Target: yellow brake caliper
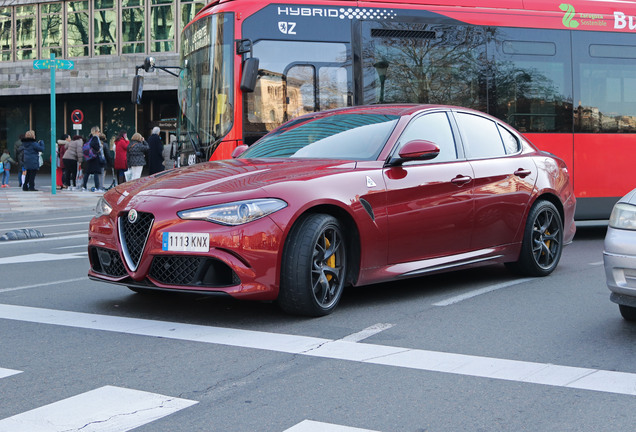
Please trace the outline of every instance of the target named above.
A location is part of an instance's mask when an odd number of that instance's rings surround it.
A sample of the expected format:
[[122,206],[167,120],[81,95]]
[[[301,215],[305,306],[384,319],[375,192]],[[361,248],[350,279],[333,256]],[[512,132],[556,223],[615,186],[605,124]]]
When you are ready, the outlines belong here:
[[[336,258],[334,252],[326,261],[326,263],[329,267],[334,268],[336,263]],[[330,247],[330,243],[328,239],[326,237],[324,238],[325,242],[325,249],[327,249]],[[329,280],[330,282],[333,277],[333,275],[329,274],[326,275],[328,282]]]

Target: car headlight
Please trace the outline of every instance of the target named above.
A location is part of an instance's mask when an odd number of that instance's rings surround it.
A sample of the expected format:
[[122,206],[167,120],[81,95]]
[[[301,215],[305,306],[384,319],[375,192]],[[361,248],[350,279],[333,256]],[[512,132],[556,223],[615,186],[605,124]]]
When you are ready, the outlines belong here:
[[100,197],[96,205],[95,210],[95,217],[107,216],[111,213],[112,209],[111,205],[102,197]]
[[636,206],[634,205],[623,203],[619,203],[614,206],[611,214],[609,222],[609,226],[613,228],[623,229],[630,230],[636,230]]
[[261,218],[288,206],[286,202],[278,199],[269,198],[271,199],[259,199],[240,201],[200,208],[182,211],[178,212],[178,216],[182,219],[191,220],[202,220],[232,226],[244,224]]

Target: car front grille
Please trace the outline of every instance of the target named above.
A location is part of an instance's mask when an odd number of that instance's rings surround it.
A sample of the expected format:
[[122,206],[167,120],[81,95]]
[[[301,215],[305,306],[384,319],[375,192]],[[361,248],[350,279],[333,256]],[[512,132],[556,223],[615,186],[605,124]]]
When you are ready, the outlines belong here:
[[93,265],[93,271],[102,274],[113,277],[121,277],[127,275],[126,270],[118,252],[117,251],[103,248],[92,248],[90,252],[92,265]]
[[137,212],[137,217],[135,221],[131,222],[128,216],[130,212],[126,212],[121,215],[118,220],[119,233],[124,257],[129,268],[133,271],[137,269],[151,229],[154,221],[154,217],[151,213]]
[[240,280],[234,271],[224,263],[218,260],[202,256],[167,255],[165,256],[157,256],[153,259],[149,274],[150,277],[160,283],[168,285],[214,287],[232,286],[239,284]]

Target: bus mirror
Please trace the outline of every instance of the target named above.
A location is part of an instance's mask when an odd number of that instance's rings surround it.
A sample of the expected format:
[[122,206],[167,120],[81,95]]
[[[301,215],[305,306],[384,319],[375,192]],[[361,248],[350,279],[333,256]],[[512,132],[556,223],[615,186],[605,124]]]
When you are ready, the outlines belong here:
[[258,73],[259,65],[259,59],[252,57],[247,59],[243,63],[243,71],[240,85],[240,89],[244,92],[252,92],[255,90]]
[[155,66],[155,58],[153,57],[146,57],[143,64],[143,68],[145,72],[154,72]]
[[131,102],[134,104],[141,104],[142,98],[144,77],[140,75],[135,75],[133,79],[132,91],[131,98]]

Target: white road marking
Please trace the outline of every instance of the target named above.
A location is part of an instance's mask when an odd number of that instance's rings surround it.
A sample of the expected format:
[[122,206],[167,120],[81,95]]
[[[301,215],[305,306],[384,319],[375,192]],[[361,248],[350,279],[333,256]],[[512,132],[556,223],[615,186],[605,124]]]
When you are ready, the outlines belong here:
[[133,429],[151,422],[198,403],[197,401],[183,399],[152,393],[111,386],[106,386],[72,397],[4,419],[0,421],[0,432],[28,431],[49,432],[71,431],[76,430],[95,432],[102,431],[121,432]]
[[588,264],[591,266],[599,266],[604,264],[604,262],[602,261],[597,261],[599,262],[594,262]]
[[87,252],[77,252],[75,253],[61,254],[39,253],[9,257],[5,258],[0,258],[0,265],[5,264],[34,263],[38,262],[75,259],[81,259],[87,257]]
[[65,311],[0,304],[0,319],[5,319],[146,336],[264,350],[317,357],[414,369],[512,381],[636,396],[636,374],[630,373],[529,362],[388,346],[350,342],[338,340],[189,324]]
[[501,289],[506,288],[523,283],[529,281],[533,280],[533,278],[523,278],[498,284],[475,290],[441,301],[434,303],[433,302],[433,306],[449,306],[474,297]]
[[82,248],[86,249],[88,245],[84,244],[79,244],[81,245],[76,245],[60,247],[52,248],[54,250],[70,249],[75,248]]
[[328,423],[319,422],[308,420],[304,420],[304,421],[284,431],[285,432],[378,432],[367,429],[363,429],[332,424]]
[[14,370],[10,369],[0,368],[0,378],[4,378],[10,376],[21,373],[23,371]]
[[2,221],[2,227],[6,224],[30,224],[38,222],[48,222],[57,220],[61,220],[66,221],[70,219],[86,218],[90,220],[94,215],[90,212],[89,214],[78,216],[73,216],[57,218],[38,219],[32,220],[25,220],[21,218],[15,221]]
[[393,324],[383,323],[378,323],[365,329],[361,331],[347,336],[339,340],[353,342],[359,342],[370,337],[387,329],[393,327]]
[[60,284],[70,283],[82,281],[88,281],[88,277],[84,277],[80,278],[71,279],[55,281],[31,285],[16,287],[8,288],[4,288],[0,289],[0,293],[7,292],[16,291],[26,289],[35,288]]
[[[76,232],[82,233],[84,234],[69,235],[65,236],[53,237],[49,237],[30,239],[22,240],[4,241],[0,241],[0,247],[14,245],[22,245],[26,243],[38,242],[47,241],[55,241],[80,238],[85,239],[87,245],[88,243],[88,230],[82,231],[73,231]],[[61,233],[50,234],[53,235],[57,235]]]

